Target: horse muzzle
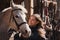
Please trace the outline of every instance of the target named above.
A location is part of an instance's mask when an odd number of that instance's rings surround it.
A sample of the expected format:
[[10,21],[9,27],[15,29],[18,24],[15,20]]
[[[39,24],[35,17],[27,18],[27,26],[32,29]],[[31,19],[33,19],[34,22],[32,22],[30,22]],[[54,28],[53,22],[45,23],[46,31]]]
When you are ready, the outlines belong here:
[[22,36],[25,38],[27,38],[31,36],[31,31],[24,30],[26,31],[24,32],[22,32]]

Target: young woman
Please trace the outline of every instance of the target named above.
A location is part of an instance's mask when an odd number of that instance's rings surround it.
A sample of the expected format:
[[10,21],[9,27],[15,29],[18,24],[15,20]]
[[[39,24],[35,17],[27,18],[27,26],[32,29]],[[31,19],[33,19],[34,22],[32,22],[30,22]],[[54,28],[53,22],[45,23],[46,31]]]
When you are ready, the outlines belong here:
[[30,16],[28,23],[32,31],[32,35],[28,38],[31,40],[45,40],[45,31],[42,26],[42,22],[43,22],[39,14],[34,14]]

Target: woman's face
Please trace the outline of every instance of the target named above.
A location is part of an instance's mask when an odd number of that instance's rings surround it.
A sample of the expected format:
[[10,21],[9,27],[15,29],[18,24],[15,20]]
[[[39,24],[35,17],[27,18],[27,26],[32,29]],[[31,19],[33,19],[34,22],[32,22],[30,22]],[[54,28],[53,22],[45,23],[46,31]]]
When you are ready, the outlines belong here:
[[38,22],[34,16],[31,16],[29,19],[29,25],[32,26],[36,26],[34,25],[38,24]]

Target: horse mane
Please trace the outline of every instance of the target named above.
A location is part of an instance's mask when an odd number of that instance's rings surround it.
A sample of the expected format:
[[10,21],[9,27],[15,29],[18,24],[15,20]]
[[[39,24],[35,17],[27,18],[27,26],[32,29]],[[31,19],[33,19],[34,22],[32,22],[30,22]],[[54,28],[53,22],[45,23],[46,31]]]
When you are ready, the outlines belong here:
[[3,13],[10,9],[13,9],[10,7],[3,9],[2,12]]
[[[17,8],[22,10],[23,12],[27,13],[27,10],[21,5],[16,5],[16,4],[13,6],[17,7]],[[2,13],[3,13],[10,9],[12,9],[12,7],[9,7],[4,9],[3,8]]]

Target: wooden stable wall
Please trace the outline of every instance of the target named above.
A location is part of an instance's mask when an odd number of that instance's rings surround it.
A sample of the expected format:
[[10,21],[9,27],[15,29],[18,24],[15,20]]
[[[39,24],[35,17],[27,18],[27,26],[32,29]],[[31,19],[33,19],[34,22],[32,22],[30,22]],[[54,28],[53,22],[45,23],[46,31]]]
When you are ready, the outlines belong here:
[[[4,9],[5,8],[9,7],[10,5],[10,1],[12,0],[0,0],[0,11]],[[13,1],[17,4],[20,4],[23,0],[15,0]]]
[[30,0],[24,0],[25,4],[25,8],[27,9],[28,13],[29,16],[30,14],[30,7],[31,9],[30,4]]

